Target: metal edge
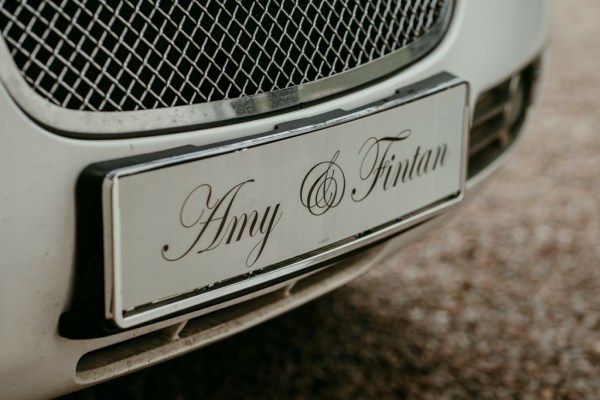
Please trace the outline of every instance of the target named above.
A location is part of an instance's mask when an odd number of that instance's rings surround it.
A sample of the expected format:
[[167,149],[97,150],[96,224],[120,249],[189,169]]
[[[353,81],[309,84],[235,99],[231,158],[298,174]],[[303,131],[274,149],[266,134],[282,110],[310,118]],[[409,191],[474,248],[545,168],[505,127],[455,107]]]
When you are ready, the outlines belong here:
[[[259,137],[186,154],[157,160],[115,170],[104,178],[102,187],[104,223],[103,234],[106,252],[110,242],[110,254],[106,254],[104,267],[105,278],[105,317],[113,322],[121,329],[131,328],[166,316],[181,310],[192,310],[196,307],[229,294],[237,293],[263,283],[287,276],[293,279],[293,272],[305,271],[311,266],[319,265],[342,255],[377,242],[394,234],[423,222],[459,204],[465,197],[469,123],[469,112],[468,103],[470,90],[468,82],[455,78],[442,84],[379,104],[359,109],[344,116],[331,119],[324,122]],[[465,85],[465,106],[463,110],[462,154],[459,194],[441,204],[434,204],[414,215],[377,231],[360,237],[315,255],[305,255],[304,259],[266,274],[269,278],[258,281],[250,279],[220,289],[220,295],[213,294],[208,300],[205,295],[200,301],[197,295],[175,302],[146,310],[126,317],[121,305],[121,283],[118,278],[121,266],[116,261],[114,229],[113,221],[117,220],[118,209],[114,205],[114,200],[118,190],[119,179],[126,176],[226,153],[257,146],[326,128],[344,123],[399,106],[460,85]],[[206,312],[211,312],[221,307],[207,307]],[[228,305],[233,304],[227,300]],[[235,290],[230,289],[235,286]]]
[[[115,262],[112,258],[114,253],[112,240],[106,240],[107,237],[112,237],[113,235],[112,213],[114,201],[114,193],[111,182],[105,179],[102,184],[101,193],[103,207],[102,208],[103,244],[103,258],[105,265],[110,261],[111,265]],[[114,272],[112,268],[104,268],[104,302],[105,314],[108,319],[113,318],[112,288],[114,284]],[[106,284],[110,281],[110,285]]]
[[7,91],[23,111],[35,121],[44,127],[58,134],[70,137],[98,139],[139,136],[184,130],[198,127],[222,124],[243,118],[249,118],[325,99],[364,85],[393,73],[413,63],[435,48],[441,41],[450,24],[453,12],[455,0],[450,0],[444,4],[441,17],[429,31],[411,44],[383,57],[342,73],[305,84],[289,88],[242,98],[167,108],[133,111],[98,112],[67,109],[50,102],[35,92],[22,76],[14,62],[3,37],[0,37],[0,76]]

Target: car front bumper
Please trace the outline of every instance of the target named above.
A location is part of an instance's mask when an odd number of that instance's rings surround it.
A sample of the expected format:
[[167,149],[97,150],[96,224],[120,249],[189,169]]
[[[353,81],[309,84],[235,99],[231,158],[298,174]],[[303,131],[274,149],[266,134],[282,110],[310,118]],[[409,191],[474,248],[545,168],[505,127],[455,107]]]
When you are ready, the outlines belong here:
[[[414,65],[380,82],[332,100],[301,109],[234,124],[165,135],[127,139],[91,140],[75,139],[52,133],[34,122],[15,104],[3,87],[0,94],[0,118],[3,122],[0,137],[0,167],[3,189],[0,197],[2,262],[0,268],[0,380],[4,399],[51,397],[103,381],[182,354],[233,334],[313,299],[359,276],[390,252],[398,249],[439,225],[451,212],[423,223],[398,235],[384,245],[356,254],[329,267],[266,290],[259,296],[205,316],[195,312],[103,337],[84,339],[69,339],[59,333],[60,316],[71,308],[75,284],[76,216],[74,189],[81,171],[90,163],[160,151],[185,145],[206,146],[228,140],[236,140],[270,130],[287,121],[308,118],[338,109],[354,109],[392,95],[399,89],[442,72],[449,72],[469,83],[470,92],[469,107],[473,116],[479,96],[526,68],[543,54],[548,38],[551,7],[547,1],[489,1],[457,0],[452,22],[444,40],[433,52]],[[512,144],[467,180],[467,199],[511,151]],[[532,91],[534,101],[537,86]]]

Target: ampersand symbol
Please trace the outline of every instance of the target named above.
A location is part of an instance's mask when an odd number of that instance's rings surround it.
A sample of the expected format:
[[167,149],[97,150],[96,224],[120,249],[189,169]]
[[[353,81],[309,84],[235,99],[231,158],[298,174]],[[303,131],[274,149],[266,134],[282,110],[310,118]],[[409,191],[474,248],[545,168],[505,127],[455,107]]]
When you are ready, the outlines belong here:
[[344,195],[346,186],[344,172],[336,162],[341,151],[337,151],[334,155],[331,161],[322,162],[317,164],[311,168],[304,178],[301,186],[300,195],[302,204],[314,215],[322,215],[330,209],[339,205]]

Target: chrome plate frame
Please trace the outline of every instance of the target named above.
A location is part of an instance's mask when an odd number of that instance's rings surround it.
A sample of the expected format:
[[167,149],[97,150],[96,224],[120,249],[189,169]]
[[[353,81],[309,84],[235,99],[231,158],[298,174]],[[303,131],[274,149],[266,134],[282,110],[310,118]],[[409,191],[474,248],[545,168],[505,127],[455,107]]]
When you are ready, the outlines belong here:
[[[254,293],[304,274],[330,263],[344,255],[379,242],[428,219],[460,203],[464,195],[466,175],[468,116],[468,84],[448,74],[441,74],[430,79],[399,91],[397,96],[357,110],[336,113],[286,124],[270,133],[238,142],[228,143],[205,149],[191,147],[170,155],[145,155],[146,161],[124,159],[115,161],[115,167],[105,174],[101,184],[104,273],[104,318],[119,329],[126,329],[185,311],[204,309],[211,311],[225,303],[230,304],[250,297]],[[460,157],[458,190],[450,195],[385,223],[315,249],[299,256],[260,268],[256,274],[250,273],[234,281],[227,280],[161,299],[156,299],[140,306],[124,306],[123,268],[128,268],[122,264],[122,240],[119,236],[121,225],[119,184],[124,180],[154,171],[189,165],[214,157],[247,150],[301,136],[316,131],[339,126],[422,100],[455,88],[456,99],[464,93],[464,102],[462,106],[462,136],[459,140]],[[111,164],[111,161],[98,164]]]

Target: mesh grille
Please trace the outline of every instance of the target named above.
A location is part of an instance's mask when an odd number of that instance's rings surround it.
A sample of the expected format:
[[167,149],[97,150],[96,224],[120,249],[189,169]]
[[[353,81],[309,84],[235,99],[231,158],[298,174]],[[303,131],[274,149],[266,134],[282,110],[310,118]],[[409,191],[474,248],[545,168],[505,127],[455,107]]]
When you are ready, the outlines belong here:
[[334,75],[384,56],[409,44],[427,32],[438,21],[445,0],[318,0],[312,1],[282,0],[242,1],[224,0],[173,1],[147,0],[112,1],[60,0],[0,0],[0,29],[13,58],[23,77],[38,94],[63,108],[99,111],[121,111],[162,108],[224,100],[292,87]]

